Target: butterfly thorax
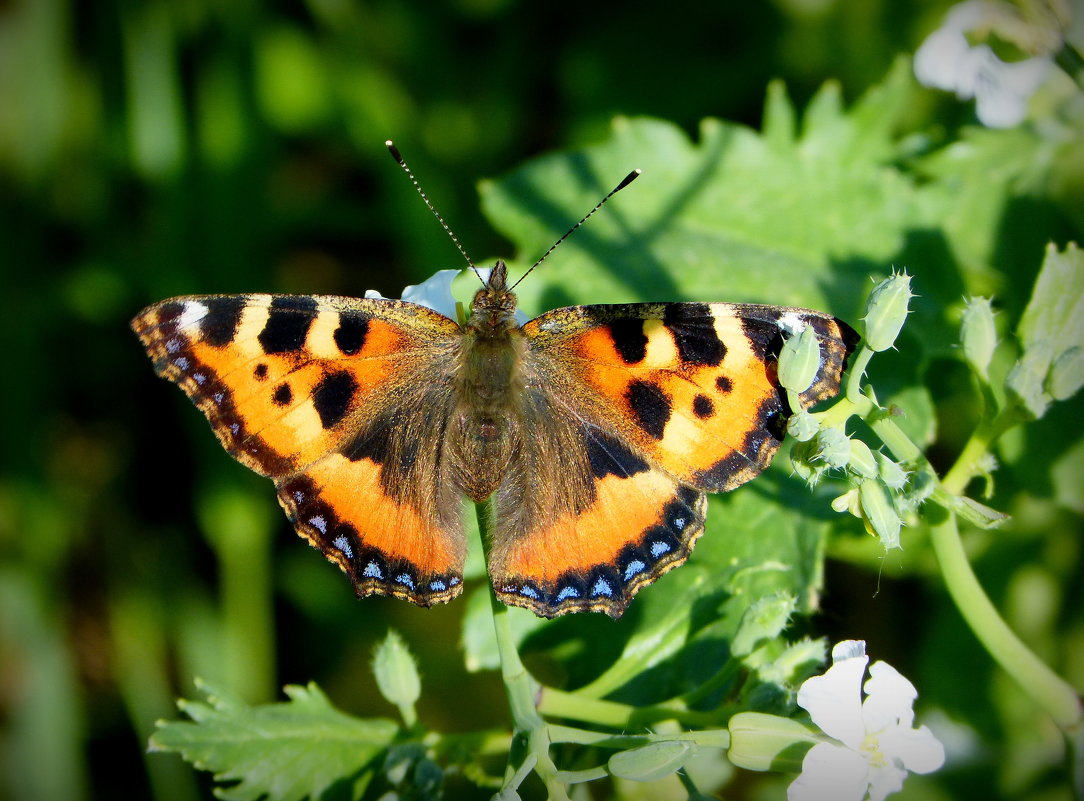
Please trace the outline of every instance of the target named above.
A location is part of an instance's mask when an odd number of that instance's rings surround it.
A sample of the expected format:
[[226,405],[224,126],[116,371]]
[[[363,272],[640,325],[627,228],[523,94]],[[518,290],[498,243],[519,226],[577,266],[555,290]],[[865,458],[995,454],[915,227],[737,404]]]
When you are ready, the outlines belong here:
[[471,315],[465,326],[455,383],[455,412],[450,440],[452,457],[456,463],[456,472],[465,494],[477,501],[484,500],[496,489],[516,448],[520,430],[517,413],[524,388],[523,357],[526,342],[515,320],[516,297],[507,286],[505,265],[498,261],[485,286],[477,292],[472,302]]

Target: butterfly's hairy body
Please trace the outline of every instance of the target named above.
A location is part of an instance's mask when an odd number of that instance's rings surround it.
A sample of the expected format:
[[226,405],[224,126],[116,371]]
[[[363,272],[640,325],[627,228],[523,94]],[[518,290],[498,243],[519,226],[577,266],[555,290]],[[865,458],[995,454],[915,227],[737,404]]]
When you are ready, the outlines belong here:
[[452,420],[452,436],[449,443],[455,479],[461,490],[475,502],[482,502],[497,490],[523,434],[517,409],[521,408],[525,390],[523,365],[527,344],[514,319],[514,297],[507,291],[497,293],[485,288],[479,292],[472,307],[472,315],[466,324],[454,382],[455,405]]

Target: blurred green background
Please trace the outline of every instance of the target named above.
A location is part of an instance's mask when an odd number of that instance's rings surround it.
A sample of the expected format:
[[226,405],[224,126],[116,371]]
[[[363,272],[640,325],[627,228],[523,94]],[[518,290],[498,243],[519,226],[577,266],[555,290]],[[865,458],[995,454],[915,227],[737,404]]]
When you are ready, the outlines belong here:
[[[387,714],[367,669],[373,644],[393,625],[423,657],[430,725],[458,730],[504,721],[503,690],[491,674],[468,675],[456,647],[462,604],[424,611],[385,598],[355,602],[343,577],[290,532],[268,485],[228,459],[183,395],[157,379],[126,323],[143,305],[175,294],[273,291],[359,295],[370,287],[394,298],[405,285],[462,262],[382,146],[392,137],[476,261],[510,252],[482,217],[475,186],[539,154],[594,142],[607,136],[613,115],[652,115],[676,122],[693,137],[702,118],[714,116],[758,127],[768,81],[781,77],[800,108],[826,79],[838,79],[847,103],[881,79],[898,53],[913,52],[949,3],[876,0],[776,0],[772,2],[631,4],[465,0],[450,3],[356,2],[337,0],[278,2],[8,0],[0,4],[0,256],[3,267],[3,474],[0,489],[0,795],[23,801],[208,797],[208,783],[177,758],[143,753],[156,718],[176,716],[173,701],[199,675],[255,702],[272,700],[283,683],[317,680],[339,707],[357,714]],[[909,605],[919,590],[905,582],[883,589],[898,600],[899,619],[878,621],[883,656],[911,676],[907,643],[919,621]],[[972,117],[970,107],[930,92],[915,110],[916,126],[935,120],[946,132]],[[860,604],[876,591],[876,577],[839,564],[830,568],[829,585],[851,587]],[[824,629],[840,628],[848,590],[830,600]],[[971,676],[991,673],[980,651],[972,650]],[[963,636],[944,605],[946,637]]]

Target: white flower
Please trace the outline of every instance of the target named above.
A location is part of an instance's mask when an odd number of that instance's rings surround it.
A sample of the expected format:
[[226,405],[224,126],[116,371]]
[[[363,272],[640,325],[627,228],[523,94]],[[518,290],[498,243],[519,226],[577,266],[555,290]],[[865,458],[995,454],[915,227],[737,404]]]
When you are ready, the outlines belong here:
[[1006,21],[1007,13],[1000,3],[993,3],[986,0],[971,0],[953,7],[942,26],[928,37],[916,52],[913,66],[916,77],[923,85],[954,92],[961,99],[976,98],[976,115],[984,125],[994,128],[1013,127],[1025,118],[1029,99],[1043,81],[1052,62],[1050,56],[1037,56],[1014,62],[1003,62],[987,44],[972,44],[966,36],[970,33],[986,34],[994,27],[1012,23]]
[[[403,300],[424,306],[456,320],[456,302],[451,291],[452,282],[462,272],[458,270],[440,270],[418,285],[410,285],[404,288],[401,296]],[[366,290],[364,298],[383,299],[382,295],[375,290]]]
[[[401,296],[402,300],[424,306],[454,320],[458,320],[455,297],[452,292],[452,285],[455,279],[463,271],[457,270],[440,270],[418,285],[410,285],[404,288]],[[477,268],[475,271],[483,286],[487,283],[493,268]],[[518,325],[523,325],[529,319],[518,307],[513,314]],[[364,297],[374,299],[386,299],[378,291],[369,289],[365,292]]]
[[860,801],[868,796],[871,801],[881,801],[901,788],[908,772],[928,773],[940,768],[944,761],[944,748],[927,727],[913,728],[913,704],[918,694],[912,684],[888,664],[879,661],[870,666],[870,678],[865,684],[866,699],[862,699],[862,681],[868,661],[865,651],[865,642],[852,640],[838,643],[833,650],[833,664],[823,675],[810,678],[799,689],[797,701],[810,715],[814,723],[835,742],[820,742],[805,754],[801,775],[788,787],[788,801]]

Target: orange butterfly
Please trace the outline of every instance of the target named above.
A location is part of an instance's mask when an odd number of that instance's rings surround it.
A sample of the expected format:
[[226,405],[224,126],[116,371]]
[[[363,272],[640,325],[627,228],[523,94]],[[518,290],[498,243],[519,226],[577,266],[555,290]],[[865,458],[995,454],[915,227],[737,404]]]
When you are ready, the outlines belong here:
[[226,450],[243,464],[275,481],[280,501],[298,532],[349,576],[358,595],[387,594],[427,607],[459,595],[466,550],[461,497],[492,502],[490,576],[499,599],[547,617],[588,609],[619,617],[637,591],[686,559],[704,527],[706,492],[730,491],[766,468],[781,442],[790,408],[776,377],[775,359],[786,333],[811,325],[819,338],[822,361],[817,378],[800,399],[806,406],[838,393],[842,370],[858,338],[847,325],[820,311],[748,304],[662,302],[558,308],[521,325],[515,321],[516,297],[507,284],[505,265],[499,261],[474,299],[465,325],[409,301],[318,296],[248,295],[187,296],[145,308],[131,323],[160,375],[178,384],[204,413]]

